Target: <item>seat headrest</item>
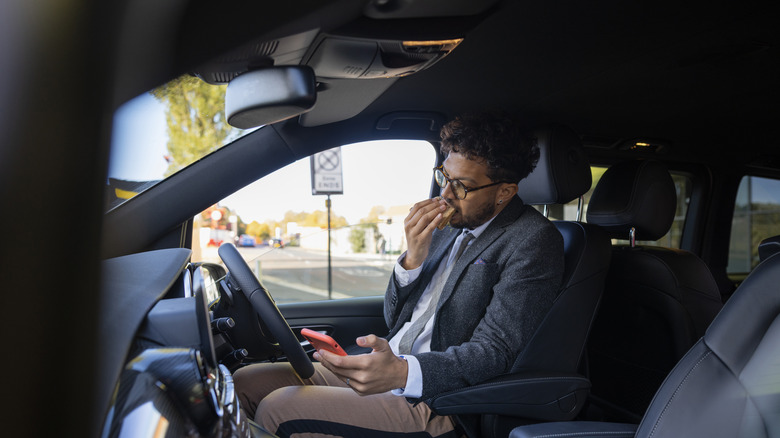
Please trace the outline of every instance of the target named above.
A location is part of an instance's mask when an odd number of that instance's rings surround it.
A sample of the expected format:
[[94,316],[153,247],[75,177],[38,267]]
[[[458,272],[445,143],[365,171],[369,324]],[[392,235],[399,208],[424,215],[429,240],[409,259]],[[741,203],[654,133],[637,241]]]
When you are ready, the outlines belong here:
[[590,165],[579,137],[574,131],[565,126],[556,124],[539,127],[533,131],[533,135],[536,139],[540,152],[540,157],[536,168],[524,179],[518,183],[518,195],[526,204],[537,205],[564,204],[586,193],[590,188],[592,181]]
[[674,218],[677,200],[674,182],[666,167],[658,161],[650,160],[622,162],[609,167],[595,187],[587,208],[587,222],[602,226],[613,238],[628,239],[630,228],[635,227],[637,240],[657,240],[669,231]]

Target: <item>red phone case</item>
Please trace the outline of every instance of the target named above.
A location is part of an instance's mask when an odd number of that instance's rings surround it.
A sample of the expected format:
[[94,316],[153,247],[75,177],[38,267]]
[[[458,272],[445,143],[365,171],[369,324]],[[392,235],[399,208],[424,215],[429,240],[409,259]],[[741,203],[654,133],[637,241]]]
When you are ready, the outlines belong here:
[[338,355],[347,356],[347,354],[338,344],[333,338],[325,334],[321,333],[305,328],[301,329],[301,335],[309,341],[317,350],[324,349]]

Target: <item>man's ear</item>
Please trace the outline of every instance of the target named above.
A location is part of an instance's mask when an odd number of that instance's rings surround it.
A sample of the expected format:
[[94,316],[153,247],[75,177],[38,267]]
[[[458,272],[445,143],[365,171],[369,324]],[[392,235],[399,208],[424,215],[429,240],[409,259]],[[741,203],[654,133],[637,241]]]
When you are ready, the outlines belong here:
[[501,187],[497,192],[497,202],[503,203],[508,202],[517,194],[518,188],[517,184],[503,183]]

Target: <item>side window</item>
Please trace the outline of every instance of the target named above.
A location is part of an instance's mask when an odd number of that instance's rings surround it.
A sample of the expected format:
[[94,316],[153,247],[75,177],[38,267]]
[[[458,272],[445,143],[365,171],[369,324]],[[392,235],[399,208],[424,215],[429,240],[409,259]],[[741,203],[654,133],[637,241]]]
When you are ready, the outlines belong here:
[[763,239],[780,234],[780,181],[761,177],[746,176],[742,180],[739,187],[735,205],[730,238],[727,274],[737,276],[748,273],[759,263],[757,246]]
[[643,241],[642,245],[651,245],[675,248],[679,249],[681,240],[691,193],[692,184],[689,176],[673,172],[670,172],[675,185],[677,196],[677,205],[673,222],[668,233],[656,241]]
[[[668,233],[656,241],[637,241],[637,244],[653,246],[659,246],[675,248],[680,248],[680,244],[692,187],[691,181],[690,177],[684,174],[671,172],[677,194],[677,206],[673,223]],[[576,220],[577,216],[578,199],[564,205],[551,206],[549,215],[550,219]],[[606,170],[607,167],[591,166],[592,178],[592,184],[590,189],[584,196],[584,206],[582,214],[581,221],[586,221],[587,206],[593,191],[596,185]],[[626,244],[628,240],[628,235],[625,240],[621,239],[614,239],[614,244]]]
[[[384,294],[396,259],[406,248],[403,222],[413,204],[430,196],[433,169],[436,159],[435,149],[429,142],[405,140],[385,141],[352,144],[340,148],[340,156],[343,194],[330,194],[330,233],[328,229],[327,195],[313,195],[311,159],[307,158],[288,165],[246,187],[195,217],[193,244],[193,259],[221,263],[217,254],[218,246],[226,242],[233,243],[278,303],[298,301],[312,301]],[[330,255],[327,249],[330,234]]]

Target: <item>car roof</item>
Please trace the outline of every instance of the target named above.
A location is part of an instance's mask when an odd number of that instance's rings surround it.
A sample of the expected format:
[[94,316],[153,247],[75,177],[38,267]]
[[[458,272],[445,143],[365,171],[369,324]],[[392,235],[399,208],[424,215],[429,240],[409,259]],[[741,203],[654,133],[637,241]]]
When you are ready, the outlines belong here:
[[[193,33],[190,41],[182,42],[180,61],[196,73],[208,67],[220,70],[219,56],[204,57],[202,44],[209,48],[232,49],[234,53],[264,44],[285,43],[285,37],[313,32],[317,36],[310,41],[301,35],[297,55],[277,57],[274,61],[306,63],[320,67],[308,58],[324,36],[367,41],[384,41],[464,39],[452,52],[428,68],[403,77],[370,79],[318,78],[321,86],[314,109],[304,116],[280,123],[289,141],[310,144],[310,139],[321,138],[331,146],[363,139],[395,135],[437,140],[437,125],[461,112],[485,109],[505,109],[517,112],[529,125],[548,122],[567,124],[580,134],[593,155],[620,156],[621,141],[646,138],[664,146],[664,159],[706,162],[724,166],[745,165],[776,168],[779,164],[773,124],[780,109],[780,48],[780,37],[768,9],[761,5],[737,3],[719,7],[672,3],[601,2],[597,5],[573,1],[560,3],[503,1],[459,2],[432,2],[430,8],[407,7],[408,13],[375,11],[362,2],[343,1],[312,9],[317,17],[279,7],[269,15],[290,18],[285,26],[265,27],[263,22],[241,28],[241,19],[235,17],[226,38],[207,44],[185,25],[184,34]],[[392,129],[378,129],[383,119]],[[195,8],[191,14],[209,13]]]

